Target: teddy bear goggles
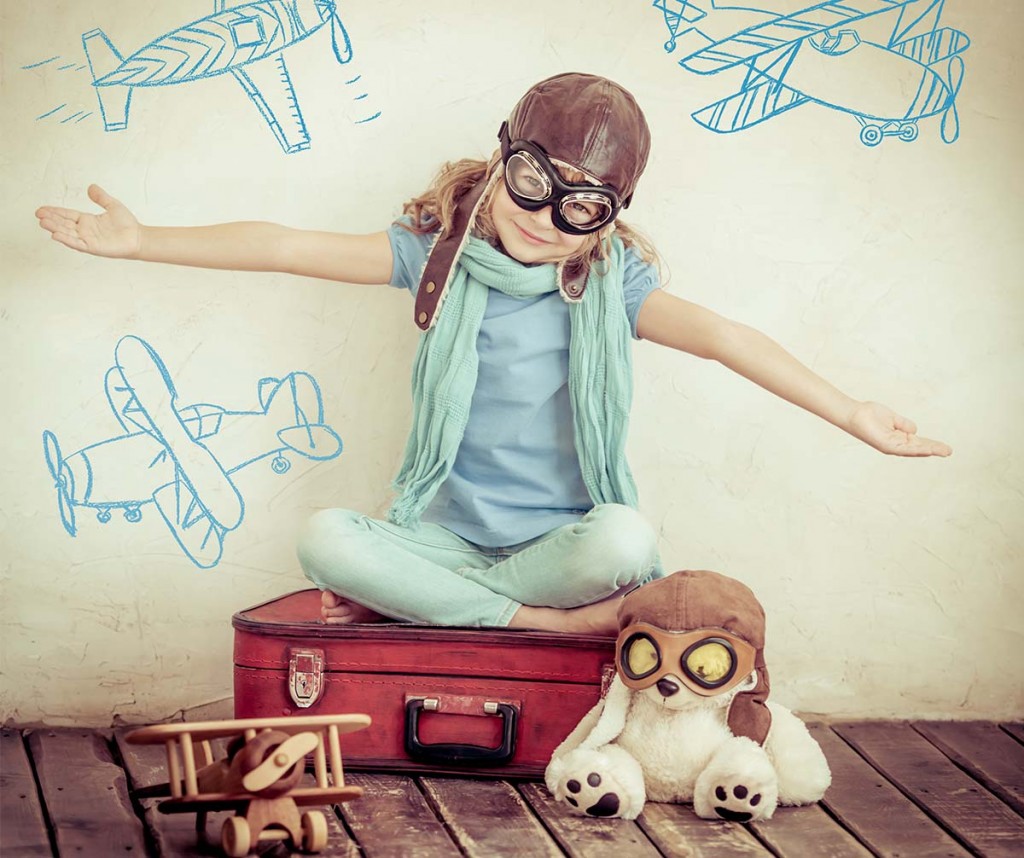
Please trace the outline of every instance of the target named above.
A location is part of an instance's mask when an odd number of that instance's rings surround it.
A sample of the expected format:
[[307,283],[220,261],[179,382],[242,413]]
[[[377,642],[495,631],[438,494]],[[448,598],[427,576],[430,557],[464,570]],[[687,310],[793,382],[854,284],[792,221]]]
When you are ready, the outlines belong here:
[[527,211],[535,211],[549,205],[552,209],[552,222],[560,231],[574,235],[582,235],[594,232],[613,220],[622,208],[618,194],[611,186],[586,183],[567,183],[562,177],[543,149],[528,140],[510,140],[507,123],[503,123],[499,133],[506,189],[515,203]]
[[718,695],[731,689],[748,677],[755,668],[756,649],[748,642],[719,628],[705,628],[681,632],[667,631],[642,622],[629,625],[619,634],[616,645],[616,661],[623,684],[634,690],[644,690],[670,674],[678,678],[694,693],[707,697]]

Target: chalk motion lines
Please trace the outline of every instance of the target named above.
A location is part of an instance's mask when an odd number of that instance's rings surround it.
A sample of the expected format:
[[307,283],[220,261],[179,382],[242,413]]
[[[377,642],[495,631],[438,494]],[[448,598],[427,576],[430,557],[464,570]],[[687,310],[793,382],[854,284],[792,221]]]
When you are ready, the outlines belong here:
[[139,88],[188,83],[226,73],[233,75],[287,154],[309,149],[310,137],[284,56],[284,51],[327,27],[330,31],[332,49],[338,64],[347,64],[352,58],[352,43],[339,15],[334,0],[215,0],[215,12],[157,38],[125,58],[101,29],[89,30],[82,38],[106,131],[127,129],[133,92]]
[[[712,75],[730,69],[746,70],[739,90],[691,114],[706,129],[723,134],[745,130],[809,102],[854,115],[860,126],[860,142],[876,147],[885,137],[894,136],[908,143],[918,138],[918,121],[939,116],[941,137],[947,144],[957,140],[961,130],[955,102],[965,74],[962,55],[971,44],[965,33],[939,25],[946,0],[848,0],[844,2],[805,4],[788,0],[736,3],[725,0],[700,0],[714,15],[689,0],[655,0],[653,6],[661,11],[670,36],[664,50],[674,52],[678,42],[686,39],[690,51],[678,64],[696,75]],[[709,37],[711,20],[729,16],[750,20],[753,12],[757,21],[722,38]],[[866,35],[865,24],[873,30],[892,19],[885,36]],[[777,9],[803,7],[783,15]]]
[[154,505],[183,552],[199,568],[209,568],[219,563],[226,534],[241,525],[246,505],[232,477],[242,469],[266,459],[274,473],[285,474],[291,467],[289,452],[314,461],[338,457],[343,445],[336,432],[324,422],[321,391],[315,379],[303,371],[259,380],[257,410],[232,411],[211,403],[182,404],[168,370],[154,348],[138,337],[126,336],[116,344],[114,365],[105,375],[106,396],[123,433],[64,456],[53,431],[43,431],[44,456],[56,491],[60,517],[65,530],[73,537],[78,533],[78,510],[89,509],[105,525],[118,510],[129,524],[141,521],[145,507]]

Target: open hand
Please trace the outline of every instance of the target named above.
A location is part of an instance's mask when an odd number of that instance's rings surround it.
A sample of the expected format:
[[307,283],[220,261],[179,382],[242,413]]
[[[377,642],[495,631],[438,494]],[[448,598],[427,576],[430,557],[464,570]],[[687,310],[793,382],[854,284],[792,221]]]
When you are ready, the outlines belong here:
[[918,436],[916,424],[911,420],[900,415],[883,405],[873,402],[860,402],[850,415],[848,432],[881,452],[893,455],[912,457],[940,456],[945,457],[952,454],[952,448],[945,443]]
[[124,258],[137,256],[139,250],[142,231],[137,220],[130,210],[94,183],[88,187],[89,198],[104,210],[101,214],[91,214],[71,209],[49,206],[43,206],[36,211],[40,226],[51,233],[53,239],[75,250],[99,256]]

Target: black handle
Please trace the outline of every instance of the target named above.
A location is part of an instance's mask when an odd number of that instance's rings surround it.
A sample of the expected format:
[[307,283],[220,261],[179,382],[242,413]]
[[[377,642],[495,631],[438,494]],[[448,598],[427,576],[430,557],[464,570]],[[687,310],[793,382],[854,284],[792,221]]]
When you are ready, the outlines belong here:
[[496,702],[494,714],[502,719],[502,739],[500,744],[493,748],[477,745],[457,743],[422,743],[418,736],[419,715],[425,708],[426,700],[422,698],[409,699],[406,704],[405,747],[410,757],[424,762],[462,765],[498,765],[508,762],[515,753],[518,711],[512,704]]

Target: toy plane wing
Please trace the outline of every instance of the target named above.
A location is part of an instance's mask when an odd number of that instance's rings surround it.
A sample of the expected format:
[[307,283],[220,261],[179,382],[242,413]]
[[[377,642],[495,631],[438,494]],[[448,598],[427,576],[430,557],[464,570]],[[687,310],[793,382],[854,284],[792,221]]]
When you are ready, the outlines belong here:
[[713,74],[752,60],[762,55],[831,29],[903,7],[916,0],[850,0],[843,3],[821,3],[794,14],[777,18],[747,29],[685,57],[679,63],[689,70],[701,74]]
[[354,732],[368,727],[371,722],[370,715],[351,714],[256,718],[203,722],[186,722],[154,725],[133,730],[127,737],[128,742],[134,744],[149,744],[162,743],[186,734],[193,741],[210,740],[241,735],[250,730],[272,729],[291,735],[307,731],[335,727],[339,734]]

